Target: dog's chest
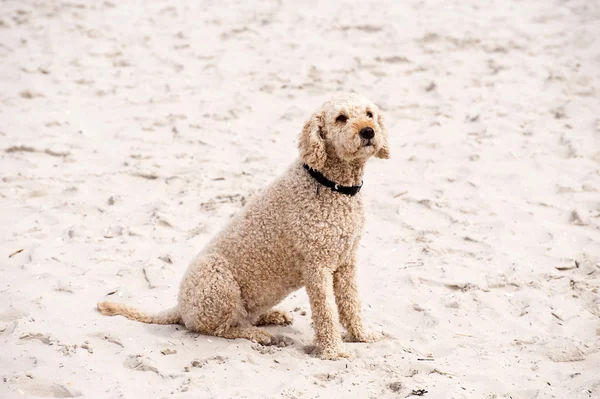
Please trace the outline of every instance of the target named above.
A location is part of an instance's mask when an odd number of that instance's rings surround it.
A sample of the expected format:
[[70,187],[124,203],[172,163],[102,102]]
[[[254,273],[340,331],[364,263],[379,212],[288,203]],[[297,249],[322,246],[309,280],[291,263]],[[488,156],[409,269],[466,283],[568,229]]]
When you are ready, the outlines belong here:
[[339,246],[344,247],[348,246],[351,247],[360,236],[362,231],[362,221],[358,214],[355,217],[342,219],[344,220],[333,221],[329,223],[331,231],[332,239],[336,241]]
[[330,248],[334,249],[339,257],[341,263],[345,262],[351,254],[352,250],[360,239],[363,230],[364,218],[362,208],[359,204],[355,204],[355,206],[346,208],[339,208],[325,219],[325,229]]

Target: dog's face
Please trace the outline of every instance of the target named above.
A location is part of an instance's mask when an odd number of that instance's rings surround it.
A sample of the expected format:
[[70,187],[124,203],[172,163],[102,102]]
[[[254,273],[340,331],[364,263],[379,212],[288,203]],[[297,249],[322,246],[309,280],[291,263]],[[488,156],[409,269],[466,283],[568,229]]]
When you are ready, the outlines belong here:
[[337,95],[326,103],[305,123],[304,128],[300,136],[299,147],[302,158],[308,165],[316,169],[322,168],[328,155],[333,153],[339,158],[346,161],[365,161],[372,156],[389,159],[389,149],[387,143],[387,131],[381,112],[377,106],[364,97],[356,94]]

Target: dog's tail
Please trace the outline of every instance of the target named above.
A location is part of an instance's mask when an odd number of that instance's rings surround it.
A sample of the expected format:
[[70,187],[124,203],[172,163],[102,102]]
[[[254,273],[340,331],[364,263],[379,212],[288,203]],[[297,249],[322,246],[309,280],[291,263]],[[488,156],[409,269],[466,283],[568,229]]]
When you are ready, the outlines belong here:
[[121,315],[131,320],[137,321],[150,324],[182,324],[182,318],[177,307],[152,315],[139,311],[132,307],[123,304],[105,301],[97,303],[98,310],[104,315],[110,316]]

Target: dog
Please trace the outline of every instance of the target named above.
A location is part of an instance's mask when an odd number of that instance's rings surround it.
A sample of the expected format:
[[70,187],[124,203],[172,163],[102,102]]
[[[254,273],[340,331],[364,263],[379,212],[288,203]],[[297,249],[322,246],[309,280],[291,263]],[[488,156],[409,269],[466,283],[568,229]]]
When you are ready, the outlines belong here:
[[284,173],[251,201],[191,262],[181,282],[177,305],[170,310],[151,315],[119,303],[101,302],[96,306],[103,315],[121,315],[139,322],[161,324],[184,324],[187,329],[203,334],[232,339],[243,338],[267,345],[274,343],[274,337],[259,326],[291,324],[293,318],[287,313],[273,308],[292,292],[305,287],[310,302],[316,347],[321,358],[331,360],[352,357],[345,349],[334,315],[333,303],[327,292],[332,286],[341,324],[347,331],[345,340],[349,342],[374,342],[379,336],[368,331],[361,320],[361,308],[356,280],[357,252],[364,225],[364,215],[361,191],[364,168],[370,157],[389,159],[388,134],[381,110],[364,96],[352,93],[335,95],[320,107],[303,126],[298,142],[299,156]]

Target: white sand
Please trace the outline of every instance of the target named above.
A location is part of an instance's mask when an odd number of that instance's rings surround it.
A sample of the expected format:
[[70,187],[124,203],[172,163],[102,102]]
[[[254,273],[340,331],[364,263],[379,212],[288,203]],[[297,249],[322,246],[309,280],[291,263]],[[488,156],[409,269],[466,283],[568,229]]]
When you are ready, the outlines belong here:
[[[342,5],[335,2],[143,1],[0,1],[0,398],[83,396],[89,398],[402,398],[422,388],[426,398],[600,398],[600,3],[591,0],[351,2]],[[393,160],[372,160],[364,180],[368,227],[360,252],[360,283],[366,323],[389,338],[374,344],[350,344],[355,361],[324,362],[304,353],[313,338],[307,297],[302,290],[280,305],[287,310],[297,309],[292,327],[269,329],[295,341],[291,347],[264,349],[244,340],[231,341],[192,334],[177,326],[152,326],[98,315],[94,303],[107,297],[154,311],[174,305],[179,281],[189,261],[243,203],[284,169],[296,154],[296,134],[315,107],[337,90],[360,90],[387,110]]]

